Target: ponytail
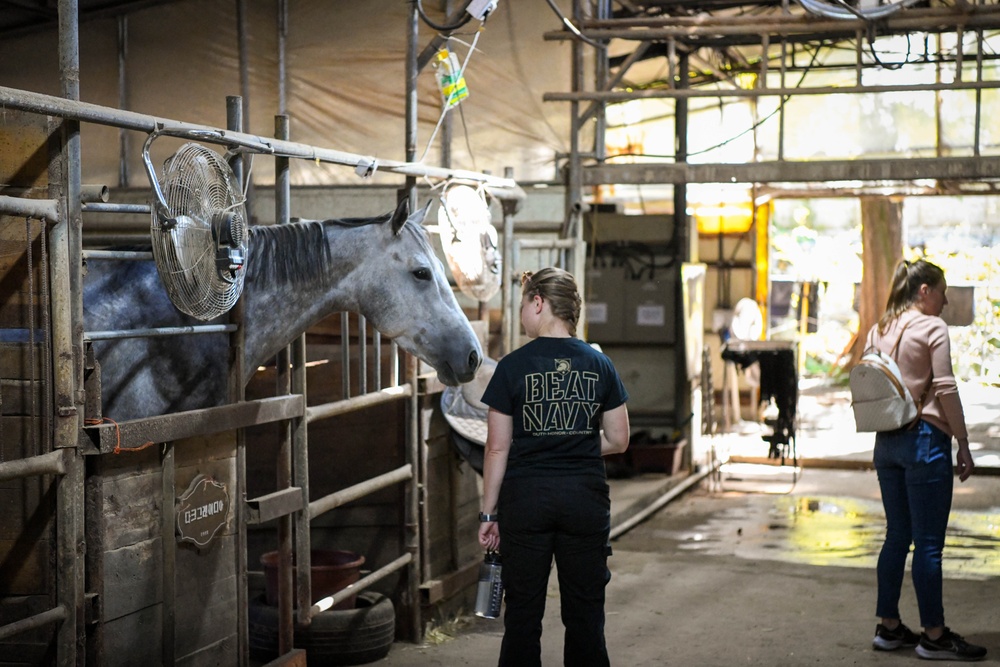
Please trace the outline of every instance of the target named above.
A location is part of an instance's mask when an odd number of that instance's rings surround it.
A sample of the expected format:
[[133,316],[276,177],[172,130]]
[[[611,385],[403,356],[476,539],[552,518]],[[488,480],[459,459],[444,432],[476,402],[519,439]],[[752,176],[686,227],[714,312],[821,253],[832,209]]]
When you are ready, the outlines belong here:
[[944,279],[944,272],[940,267],[925,260],[921,259],[912,262],[903,260],[896,267],[890,287],[890,292],[884,313],[878,323],[879,334],[884,334],[889,325],[916,302],[921,285],[926,284],[931,287],[937,287]]

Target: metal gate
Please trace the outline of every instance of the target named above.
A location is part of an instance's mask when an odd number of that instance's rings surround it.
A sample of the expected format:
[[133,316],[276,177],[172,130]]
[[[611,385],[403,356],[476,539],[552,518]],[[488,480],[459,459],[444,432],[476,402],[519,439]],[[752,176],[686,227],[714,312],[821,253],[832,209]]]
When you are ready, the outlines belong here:
[[[367,387],[367,368],[358,368],[361,393],[326,405],[306,407],[304,336],[289,349],[284,395],[244,401],[245,369],[241,368],[243,322],[238,304],[224,328],[236,353],[229,372],[230,403],[224,406],[115,424],[86,418],[101,413],[90,344],[101,337],[217,333],[217,326],[176,331],[84,332],[82,325],[82,260],[143,259],[124,252],[83,250],[83,214],[142,212],[141,205],[106,203],[106,188],[80,184],[79,123],[95,123],[151,133],[169,126],[174,136],[228,146],[266,146],[276,160],[278,225],[287,219],[290,191],[287,173],[289,159],[316,160],[357,167],[371,164],[372,158],[240,133],[240,98],[229,98],[230,127],[226,130],[161,119],[0,86],[0,107],[44,119],[46,183],[0,196],[1,235],[26,230],[23,244],[15,238],[5,245],[29,269],[18,274],[27,296],[26,317],[4,332],[12,341],[0,340],[4,363],[4,400],[14,394],[23,414],[3,424],[0,490],[24,500],[15,504],[23,521],[14,522],[2,536],[7,565],[16,551],[40,563],[36,572],[19,571],[24,587],[8,576],[0,609],[0,645],[12,645],[39,664],[134,664],[134,656],[120,652],[130,642],[144,644],[144,656],[157,655],[161,664],[248,661],[246,527],[278,518],[284,592],[298,590],[299,609],[291,610],[291,595],[281,596],[281,647],[291,650],[293,617],[301,624],[340,599],[310,600],[310,519],[390,485],[405,485],[400,556],[378,566],[351,589],[353,594],[398,571],[404,574],[408,591],[404,601],[413,636],[419,636],[420,543],[417,494],[418,448],[416,359],[405,360],[405,373],[394,372],[390,386]],[[357,485],[315,500],[308,495],[307,423],[396,400],[407,403],[406,463]],[[230,434],[211,446],[225,450],[218,465],[232,474],[231,533],[206,572],[192,572],[191,559],[177,553],[175,531],[177,502],[206,434]],[[277,463],[282,473],[281,489],[261,497],[246,500],[246,426],[286,422],[286,438]],[[456,177],[511,188],[513,181],[474,173],[379,161],[380,170],[436,178]],[[183,611],[200,602],[234,610],[215,619],[216,627],[202,639],[190,640]],[[177,590],[180,571],[200,582],[219,583],[223,596],[206,602],[201,591]],[[349,346],[343,345],[343,373],[350,373]],[[341,334],[351,336],[345,314]],[[362,320],[360,341],[369,340]],[[292,553],[298,566],[292,582]],[[233,170],[243,176],[238,157]],[[145,522],[130,520],[144,512]],[[132,450],[128,459],[114,456]],[[393,351],[393,368],[401,368]]]

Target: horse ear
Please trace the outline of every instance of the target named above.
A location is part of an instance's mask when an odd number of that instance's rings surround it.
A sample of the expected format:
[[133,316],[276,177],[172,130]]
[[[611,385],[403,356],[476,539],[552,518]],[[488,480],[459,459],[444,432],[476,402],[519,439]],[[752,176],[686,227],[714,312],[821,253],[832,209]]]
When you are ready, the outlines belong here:
[[393,235],[398,235],[401,229],[406,223],[411,222],[416,225],[422,225],[433,200],[429,200],[419,211],[412,215],[409,214],[409,200],[405,197],[399,204],[391,219]]
[[409,214],[409,197],[403,197],[398,204],[391,218],[391,228],[394,235],[398,235],[403,226],[407,221]]
[[422,225],[425,219],[429,209],[433,203],[433,199],[429,199],[425,205],[418,212],[411,216],[409,220],[418,225]]

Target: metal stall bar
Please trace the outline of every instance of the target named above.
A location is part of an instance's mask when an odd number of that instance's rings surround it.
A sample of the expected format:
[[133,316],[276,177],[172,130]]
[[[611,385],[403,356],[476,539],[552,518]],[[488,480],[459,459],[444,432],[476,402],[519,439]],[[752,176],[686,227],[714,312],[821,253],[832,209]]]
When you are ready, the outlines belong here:
[[313,501],[308,506],[310,519],[314,519],[323,514],[345,504],[376,492],[393,484],[413,479],[413,464],[407,464],[394,470]]
[[407,176],[446,179],[451,178],[469,180],[496,188],[512,188],[517,185],[512,180],[474,171],[434,167],[411,162],[387,160],[293,142],[266,138],[246,133],[219,129],[214,127],[164,119],[142,114],[0,86],[0,106],[83,122],[89,122],[149,133],[158,132],[167,135],[226,146],[238,146],[251,151],[301,159],[345,165],[368,171],[377,169]]
[[66,455],[64,450],[57,450],[49,453],[18,460],[0,463],[0,481],[5,481],[39,475],[64,475],[66,471]]
[[310,423],[322,419],[344,414],[356,410],[411,396],[413,392],[413,387],[408,384],[390,387],[346,400],[332,402],[306,408],[306,421]]
[[4,195],[0,195],[0,213],[52,221],[58,220],[60,204],[57,200],[49,199],[30,199]]
[[[247,613],[242,610],[248,609],[247,568],[247,511],[244,502],[235,502],[234,511],[237,531],[234,559],[237,579],[236,596],[239,611],[237,615],[237,627],[238,657],[241,665],[249,661],[249,638]],[[245,390],[247,370],[244,366],[245,333],[244,322],[244,298],[239,298],[229,313],[229,321],[238,328],[229,335],[230,352],[228,382],[229,400],[239,405],[245,405]],[[236,441],[236,492],[240,501],[246,498],[246,436],[244,428],[238,428],[235,433]],[[231,130],[243,129],[247,118],[244,108],[244,99],[239,96],[226,96],[227,128]],[[229,162],[237,183],[243,183],[245,179],[243,156],[237,153]],[[304,411],[304,399],[300,399],[299,408]]]
[[80,436],[81,441],[96,447],[102,453],[138,448],[149,442],[168,442],[180,439],[238,429],[249,426],[265,424],[303,415],[305,411],[303,396],[290,395],[246,401],[215,407],[115,423],[103,423],[84,427]]
[[[65,475],[68,456],[65,450],[57,450],[46,454],[19,460],[0,463],[0,481],[43,475]],[[32,616],[0,627],[0,641],[44,626],[53,623],[61,623],[67,619],[66,607],[60,604],[59,606]],[[57,493],[62,493],[61,486]]]
[[[79,434],[83,419],[83,344],[76,332],[82,327],[82,284],[81,139],[79,121],[63,118],[58,166],[50,169],[50,183],[59,183],[62,210],[51,231],[50,289],[52,314],[51,347],[56,416],[52,447],[69,449],[66,474],[60,478],[57,497],[56,586],[58,604],[67,614],[57,633],[56,662],[60,667],[68,667],[84,661],[79,651],[85,644],[85,558],[82,552],[85,544],[85,465],[79,450]],[[53,98],[61,104],[72,105],[80,102],[79,6],[77,0],[58,0],[58,38],[59,70],[62,98]]]
[[0,627],[0,641],[28,631],[36,629],[52,623],[59,623],[65,621],[67,617],[66,609],[61,605],[54,608],[10,624]]
[[[296,585],[297,599],[304,601],[298,610],[296,619],[299,624],[308,624],[310,617],[304,606],[311,596],[311,539],[309,514],[304,511],[297,511],[294,518],[294,529],[295,549],[297,553],[304,554],[309,567],[299,567]],[[292,482],[300,491],[298,498],[302,509],[309,497],[308,429],[306,415],[293,417],[292,424],[292,447],[293,475]],[[306,346],[306,337],[304,333],[291,345],[291,389],[293,393],[302,396],[303,405],[307,405]]]
[[154,259],[152,252],[136,251],[93,250],[83,250],[83,259],[101,259],[127,261],[146,261]]
[[[294,648],[293,599],[293,562],[298,564],[299,581],[311,571],[311,561],[308,548],[304,554],[295,554],[293,543],[292,515],[286,514],[277,518],[278,564],[277,572],[278,586],[278,655],[284,655]],[[290,217],[290,178],[288,158],[277,156],[275,160],[275,224],[288,224]],[[293,449],[291,423],[285,421],[281,424],[279,448],[276,465],[278,491],[285,491],[293,486]],[[290,348],[286,347],[278,352],[276,362],[276,392],[286,396],[292,392],[292,380],[289,365],[291,355]],[[275,137],[284,140],[289,138],[289,116],[280,114],[275,117]],[[278,111],[284,111],[283,100]]]
[[[313,519],[344,504],[361,498],[398,483],[413,483],[413,466],[411,462],[406,465],[384,474],[326,496],[310,503],[308,509],[309,518]],[[410,550],[395,560],[333,595],[318,601],[309,608],[300,610],[307,612],[309,618],[335,605],[348,597],[364,590],[390,574],[412,565],[415,561],[414,552]]]
[[[419,641],[422,632],[419,596],[419,589],[421,582],[423,555],[420,550],[421,538],[420,505],[424,499],[421,494],[426,494],[427,480],[425,476],[418,479],[412,477],[404,482],[403,542],[406,554],[412,557],[406,564],[406,594],[405,598],[409,611],[410,631],[414,641]],[[421,459],[420,423],[418,381],[419,360],[414,355],[408,355],[407,360],[411,393],[407,400],[406,461],[413,469],[418,469]]]
[[147,204],[104,203],[85,203],[82,210],[88,213],[120,213],[151,214],[151,206]]
[[238,327],[234,324],[218,325],[197,325],[174,327],[164,327],[128,330],[117,330],[84,332],[84,341],[92,341],[130,338],[139,337],[162,337],[195,334],[228,333],[235,332]]
[[309,610],[311,616],[331,608],[343,600],[364,590],[389,575],[411,564],[414,560],[412,553],[406,553],[379,569],[351,584],[334,594],[316,602]]

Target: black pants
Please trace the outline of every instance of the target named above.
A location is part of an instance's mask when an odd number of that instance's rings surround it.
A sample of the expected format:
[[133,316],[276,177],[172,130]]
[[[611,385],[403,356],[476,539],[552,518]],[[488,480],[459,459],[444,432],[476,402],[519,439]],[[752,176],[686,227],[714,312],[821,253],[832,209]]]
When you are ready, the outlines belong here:
[[609,661],[605,640],[605,588],[611,576],[606,564],[609,553],[610,507],[609,489],[605,480],[595,475],[515,478],[503,481],[499,501],[502,571],[506,609],[504,618],[505,630],[499,661],[500,667],[533,667],[541,664],[541,633],[549,575],[554,557],[558,573],[562,621],[565,628],[564,647],[564,665],[574,667],[608,667]]

